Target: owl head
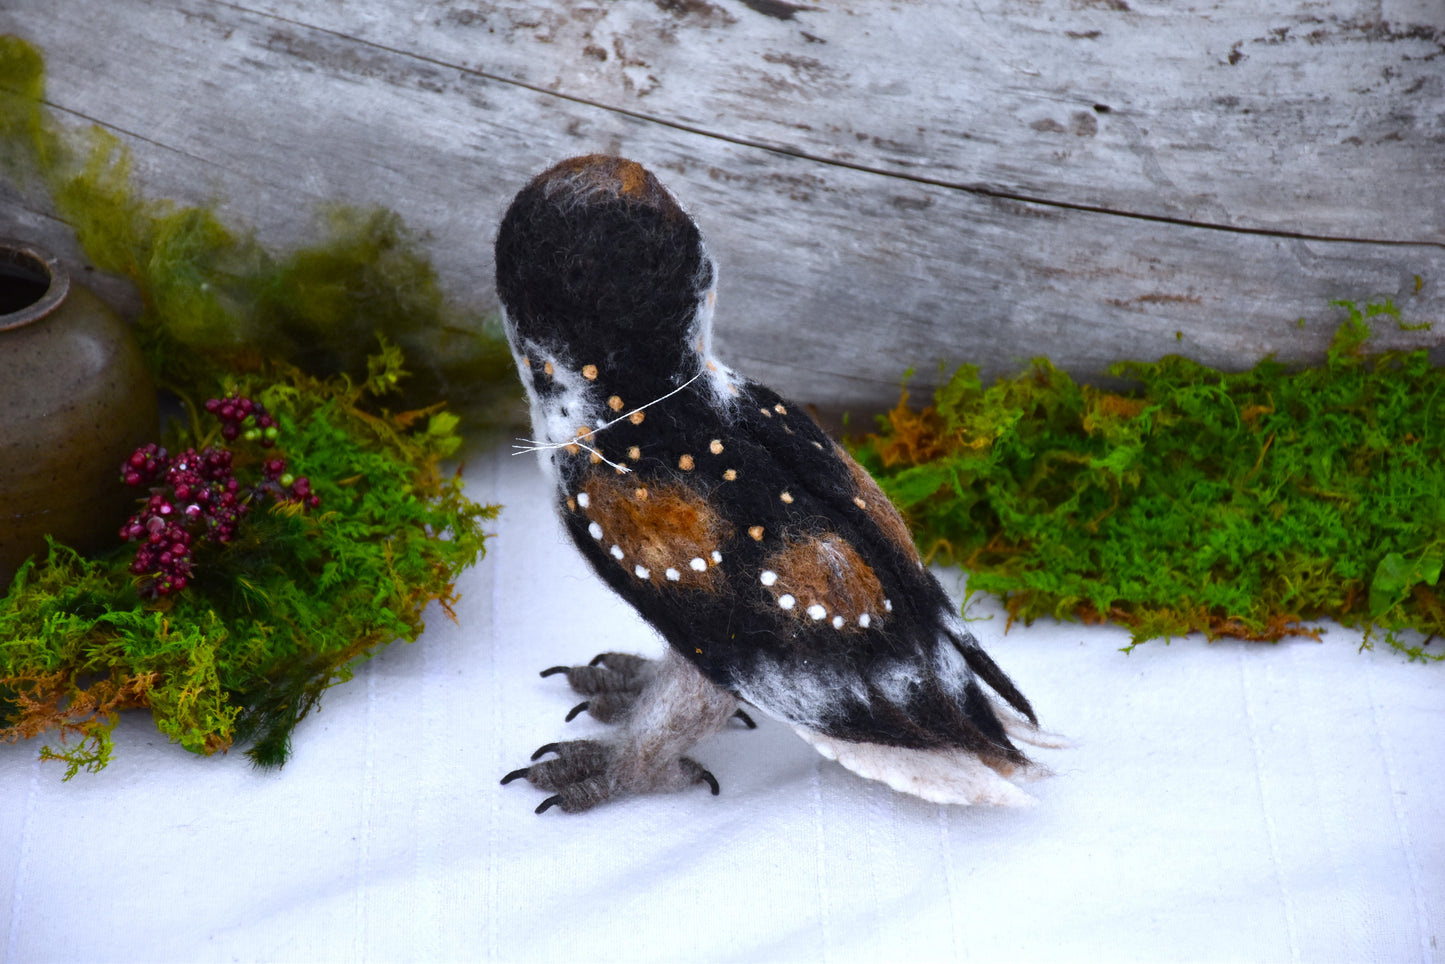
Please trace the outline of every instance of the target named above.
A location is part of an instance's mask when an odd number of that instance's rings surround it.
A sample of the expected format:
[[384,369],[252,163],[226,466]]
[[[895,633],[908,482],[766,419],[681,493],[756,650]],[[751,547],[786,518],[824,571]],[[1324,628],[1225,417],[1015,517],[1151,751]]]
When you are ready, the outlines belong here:
[[711,294],[717,272],[696,225],[655,177],[638,163],[617,157],[590,155],[564,160],[534,178],[513,200],[500,226],[495,246],[497,290],[505,308],[509,336],[515,346],[537,346],[559,359],[605,363],[610,370],[633,381],[674,380],[695,373],[710,336]]

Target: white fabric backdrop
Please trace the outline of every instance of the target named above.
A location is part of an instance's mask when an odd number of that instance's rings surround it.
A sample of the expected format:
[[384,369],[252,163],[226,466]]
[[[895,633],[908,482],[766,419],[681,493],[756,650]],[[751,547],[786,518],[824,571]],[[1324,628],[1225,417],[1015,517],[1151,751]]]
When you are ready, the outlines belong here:
[[577,696],[537,671],[610,649],[657,652],[662,644],[587,571],[552,519],[535,461],[488,455],[468,472],[472,496],[507,504],[486,559],[464,576],[458,625],[437,614],[418,644],[393,647],[332,692],[296,732],[293,758],[281,772],[256,772],[241,753],[204,760],[169,744],[142,714],[122,722],[111,767],[61,783],[62,767],[37,762],[35,745],[0,746],[0,945],[8,960],[209,961],[213,960],[758,961],[1108,960],[1435,961],[1445,926],[1445,667],[1416,665],[1389,651],[1357,653],[1358,635],[1334,627],[1321,644],[1153,643],[1125,656],[1121,631],[1064,624],[1005,629],[987,602],[973,608],[975,631],[1031,698],[1045,724],[1077,740],[1076,748],[1043,754],[1058,775],[1030,788],[1042,802],[1030,811],[931,806],[852,776],[770,721],[754,732],[732,727],[696,750],[723,790],[633,799],[582,816],[531,813],[543,795],[527,784],[497,785],[541,743],[603,729],[588,717],[562,723]]

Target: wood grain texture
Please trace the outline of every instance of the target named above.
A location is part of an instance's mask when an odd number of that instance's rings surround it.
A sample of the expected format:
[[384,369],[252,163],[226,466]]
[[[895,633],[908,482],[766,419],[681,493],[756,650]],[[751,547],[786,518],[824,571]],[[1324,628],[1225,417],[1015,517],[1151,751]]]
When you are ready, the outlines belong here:
[[[390,3],[385,0],[253,0],[246,6],[203,0],[13,0],[0,14],[0,29],[35,41],[48,55],[50,102],[74,122],[101,122],[127,140],[146,191],[188,202],[213,202],[275,244],[306,238],[314,205],[335,200],[392,207],[419,229],[451,292],[480,308],[494,305],[490,243],[506,201],[529,176],[559,157],[596,150],[624,153],[654,168],[697,217],[722,264],[717,343],[725,358],[794,396],[830,407],[875,409],[892,403],[903,368],[918,365],[922,387],[943,363],[976,362],[990,375],[1012,372],[1040,353],[1087,379],[1112,361],[1181,352],[1213,365],[1238,369],[1271,352],[1289,361],[1320,358],[1339,316],[1328,300],[1392,297],[1414,321],[1445,322],[1445,6],[1434,0],[1297,2],[1267,16],[1241,0],[1194,6],[1109,0],[1090,2],[819,2],[801,6],[758,0],[678,0]],[[63,228],[10,186],[0,192],[0,231],[30,230],[64,249]],[[1425,333],[1382,329],[1382,344],[1445,345],[1445,324]]]

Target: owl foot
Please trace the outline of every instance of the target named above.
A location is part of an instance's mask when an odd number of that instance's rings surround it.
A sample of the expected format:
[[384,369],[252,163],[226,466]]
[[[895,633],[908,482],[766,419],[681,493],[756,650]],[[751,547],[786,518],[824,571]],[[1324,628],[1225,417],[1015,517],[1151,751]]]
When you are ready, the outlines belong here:
[[[594,657],[588,664],[579,666],[553,666],[538,674],[544,678],[564,673],[573,691],[589,698],[571,708],[565,718],[568,723],[584,712],[603,723],[618,723],[632,708],[647,683],[654,675],[656,661],[632,654],[605,652]],[[740,707],[732,716],[749,729],[757,729],[757,723]]]
[[619,724],[609,739],[549,743],[532,754],[532,764],[508,773],[501,781],[504,785],[523,778],[538,788],[553,793],[536,808],[539,814],[555,806],[565,812],[581,812],[609,800],[640,793],[677,791],[705,783],[715,796],[719,791],[718,780],[686,752],[700,740],[720,730],[738,712],[736,697],[707,680],[690,662],[670,651],[658,661],[620,654],[604,654],[587,667],[555,667],[542,675],[566,673],[574,688],[591,698],[571,714],[576,715],[600,698],[607,721]]
[[543,671],[542,678],[565,673],[569,684],[574,691],[587,697],[586,701],[573,708],[565,718],[569,722],[584,711],[601,722],[619,722],[631,709],[655,672],[655,661],[631,654],[607,652],[598,655],[585,666],[555,666]]
[[638,792],[676,791],[702,783],[707,784],[714,796],[721,791],[715,776],[686,755],[641,775],[623,759],[618,759],[619,747],[597,741],[581,740],[544,745],[532,755],[535,761],[552,752],[556,757],[511,772],[501,781],[504,785],[522,777],[540,789],[554,792],[534,810],[538,815],[555,806],[568,813],[584,811],[615,797]]

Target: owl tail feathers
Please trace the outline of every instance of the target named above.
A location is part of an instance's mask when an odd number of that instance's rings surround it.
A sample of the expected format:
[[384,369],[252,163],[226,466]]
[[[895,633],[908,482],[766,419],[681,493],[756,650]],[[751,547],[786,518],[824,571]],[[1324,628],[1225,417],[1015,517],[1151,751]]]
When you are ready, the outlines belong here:
[[948,636],[971,670],[1015,710],[1037,728],[1037,717],[1029,702],[1005,673],[979,645],[972,635],[966,631],[948,631]]
[[1035,764],[1017,765],[1002,761],[993,765],[966,751],[917,749],[878,744],[847,741],[795,725],[794,730],[825,757],[866,778],[880,781],[894,789],[935,803],[1029,807],[1037,804],[1037,800],[1004,777],[1029,780],[1048,775],[1048,770]]
[[1006,734],[1013,740],[1036,747],[1050,749],[1073,749],[1076,743],[1065,736],[1043,729],[1032,721],[1003,709],[995,704],[994,708]]

